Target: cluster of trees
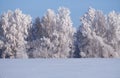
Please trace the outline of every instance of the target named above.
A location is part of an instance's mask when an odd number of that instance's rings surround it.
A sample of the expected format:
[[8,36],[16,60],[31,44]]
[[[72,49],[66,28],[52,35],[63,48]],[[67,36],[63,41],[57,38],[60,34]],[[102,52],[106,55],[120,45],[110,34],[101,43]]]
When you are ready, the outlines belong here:
[[78,29],[76,30],[73,26],[72,20],[71,20],[70,16],[70,12],[68,8],[60,7],[57,13],[50,9],[48,9],[45,15],[41,18],[37,17],[33,22],[32,19],[29,15],[23,14],[21,10],[18,9],[13,12],[14,11],[8,11],[7,13],[3,13],[0,17],[0,58],[73,58],[80,57],[84,58],[95,57],[107,58],[112,57],[120,57],[120,14],[115,12],[114,11],[109,13],[108,15],[104,15],[101,11],[97,10],[94,9],[90,7],[88,10],[88,12],[83,15],[80,19],[80,25]]
[[105,16],[101,11],[97,10],[94,9],[90,7],[87,13],[82,16],[80,20],[81,20],[81,24],[77,32],[77,36],[76,34],[77,40],[77,48],[78,46],[79,53],[81,57],[101,57],[105,58],[112,57],[120,57],[120,14],[115,12],[114,11],[109,13],[109,14]]

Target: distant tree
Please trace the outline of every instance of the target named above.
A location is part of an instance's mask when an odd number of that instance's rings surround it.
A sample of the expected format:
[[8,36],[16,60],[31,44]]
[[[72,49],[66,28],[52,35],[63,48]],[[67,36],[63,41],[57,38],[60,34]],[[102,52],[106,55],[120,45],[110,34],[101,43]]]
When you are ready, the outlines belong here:
[[59,35],[59,39],[60,43],[59,41],[59,47],[58,47],[60,51],[58,52],[60,52],[60,56],[64,56],[64,53],[66,53],[66,56],[71,57],[73,57],[74,47],[74,35],[76,30],[75,29],[73,26],[72,20],[71,20],[70,16],[70,12],[68,8],[61,7],[58,9],[57,20],[57,28],[56,32],[57,30]]
[[109,13],[108,16],[107,20],[108,24],[108,29],[106,37],[107,37],[108,44],[112,46],[114,50],[114,52],[119,58],[120,56],[120,14],[115,12],[116,11],[113,11]]
[[27,43],[26,41],[28,34],[28,32],[31,26],[31,17],[28,15],[23,14],[21,10],[17,9],[14,12],[10,11],[8,11],[8,12],[1,15],[0,20],[0,39],[3,41],[4,45],[3,43],[1,50],[2,48],[2,58],[26,58],[29,56],[27,56],[25,44]]

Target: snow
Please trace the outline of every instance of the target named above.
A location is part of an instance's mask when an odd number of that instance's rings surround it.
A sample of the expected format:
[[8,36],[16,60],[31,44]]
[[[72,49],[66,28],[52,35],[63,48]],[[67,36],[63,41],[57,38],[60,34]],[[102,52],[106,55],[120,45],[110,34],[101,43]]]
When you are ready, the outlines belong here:
[[100,59],[102,58],[95,59],[89,58],[91,59],[11,59],[0,59],[0,78],[120,78],[120,59]]

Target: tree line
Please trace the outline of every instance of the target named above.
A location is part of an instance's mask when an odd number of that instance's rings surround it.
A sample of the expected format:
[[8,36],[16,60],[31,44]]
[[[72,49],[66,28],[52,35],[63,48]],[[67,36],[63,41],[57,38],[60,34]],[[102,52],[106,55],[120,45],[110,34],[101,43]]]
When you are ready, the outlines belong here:
[[9,11],[0,15],[0,58],[115,58],[120,57],[120,14],[114,11],[113,11],[106,15],[101,11],[90,7],[86,13],[80,18],[80,24],[78,28],[75,28],[71,19],[70,15],[70,11],[69,9],[64,7],[60,7],[57,12],[53,12],[55,11],[51,9],[48,9],[46,13],[42,18],[38,17],[33,21],[31,16],[26,14],[23,14],[21,10],[19,9],[14,10],[16,11]]

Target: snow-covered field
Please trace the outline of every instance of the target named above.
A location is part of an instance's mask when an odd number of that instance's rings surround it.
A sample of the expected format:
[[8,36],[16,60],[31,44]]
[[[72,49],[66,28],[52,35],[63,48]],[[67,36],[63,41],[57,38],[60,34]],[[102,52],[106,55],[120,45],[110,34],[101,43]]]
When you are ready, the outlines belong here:
[[100,59],[28,59],[30,60],[22,59],[16,59],[12,60],[6,59],[8,60],[0,59],[0,78],[120,78],[120,59],[102,59],[98,58]]

